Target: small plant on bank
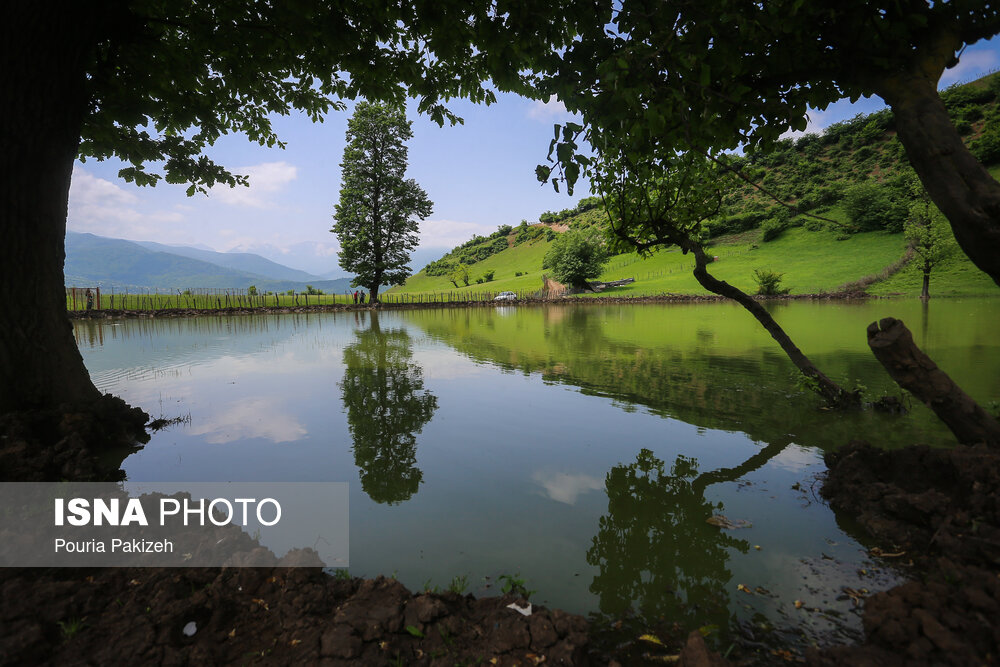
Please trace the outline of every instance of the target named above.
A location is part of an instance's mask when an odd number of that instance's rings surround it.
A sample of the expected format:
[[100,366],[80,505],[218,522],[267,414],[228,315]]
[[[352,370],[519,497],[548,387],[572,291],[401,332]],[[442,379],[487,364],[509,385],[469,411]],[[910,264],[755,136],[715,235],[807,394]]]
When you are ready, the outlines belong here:
[[526,588],[526,579],[522,578],[519,573],[512,575],[501,575],[497,578],[501,583],[501,590],[504,594],[513,593],[521,596],[528,600],[535,591]]
[[448,587],[448,591],[454,593],[461,595],[466,591],[468,584],[468,577],[465,575],[456,575],[451,581]]
[[784,274],[768,269],[754,269],[754,279],[758,286],[757,295],[781,295],[788,294],[791,290],[791,288],[781,286],[782,279]]
[[86,616],[82,618],[72,618],[66,621],[59,621],[58,624],[62,632],[64,641],[69,641],[85,627]]

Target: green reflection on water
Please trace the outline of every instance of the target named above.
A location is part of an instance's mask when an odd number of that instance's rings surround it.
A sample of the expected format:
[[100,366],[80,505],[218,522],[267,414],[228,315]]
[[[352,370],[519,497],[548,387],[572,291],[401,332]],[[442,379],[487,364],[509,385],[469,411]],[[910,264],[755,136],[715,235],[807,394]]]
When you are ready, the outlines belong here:
[[[925,406],[911,404],[912,414],[903,419],[867,411],[848,415],[823,412],[814,396],[797,388],[795,369],[762,328],[738,306],[726,304],[697,305],[591,306],[415,312],[410,319],[434,337],[477,360],[528,373],[540,373],[547,381],[578,386],[583,392],[618,399],[626,410],[640,404],[655,413],[706,428],[745,432],[751,439],[767,442],[788,438],[828,450],[857,437],[868,437],[881,447],[896,447],[919,442],[941,446],[953,444],[952,436]],[[767,306],[801,349],[826,373],[849,387],[863,387],[870,400],[900,391],[867,349],[865,330],[869,322],[891,314],[910,322],[918,343],[974,397],[983,402],[1000,398],[1000,375],[995,371],[998,358],[996,299],[944,300],[928,308],[916,301],[844,303],[776,302]]]
[[355,463],[359,469],[362,488],[375,502],[393,504],[406,501],[417,492],[422,479],[422,472],[416,466],[416,436],[431,419],[437,406],[437,398],[424,388],[422,367],[412,362],[411,339],[404,329],[396,328],[384,331],[380,328],[378,314],[372,311],[368,328],[355,332],[356,341],[344,349],[345,376],[340,385],[353,445]]

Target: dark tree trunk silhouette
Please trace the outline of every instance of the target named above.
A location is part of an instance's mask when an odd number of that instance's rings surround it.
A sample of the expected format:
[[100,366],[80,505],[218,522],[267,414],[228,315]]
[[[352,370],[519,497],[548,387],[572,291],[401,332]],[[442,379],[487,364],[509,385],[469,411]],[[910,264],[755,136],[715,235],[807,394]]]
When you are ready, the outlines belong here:
[[86,72],[90,18],[86,6],[70,4],[43,13],[30,3],[16,3],[8,8],[0,35],[0,52],[4,64],[0,76],[0,172],[0,217],[4,234],[0,249],[0,299],[5,317],[0,328],[0,413],[28,408],[87,403],[101,396],[89,377],[73,337],[66,311],[64,285],[65,233],[70,179],[80,140],[81,124],[86,112]]
[[779,345],[799,371],[813,383],[816,390],[829,405],[840,407],[858,406],[860,400],[857,392],[848,392],[819,370],[795,344],[787,334],[759,302],[741,290],[730,284],[711,275],[707,269],[709,261],[701,245],[682,232],[671,230],[668,234],[669,240],[681,248],[683,252],[694,254],[696,263],[693,273],[700,285],[712,293],[732,299],[752,314]]
[[986,412],[970,397],[922,351],[914,343],[911,333],[902,322],[890,317],[869,325],[867,329],[868,343],[873,353],[897,383],[931,408],[963,444],[974,444],[984,442],[995,447],[1000,445],[1000,423]]
[[[940,72],[932,71],[902,75],[879,84],[877,93],[888,102],[894,113],[897,135],[906,150],[908,158],[931,198],[949,221],[958,244],[973,263],[1000,285],[1000,185],[965,145],[936,90]],[[944,53],[950,59],[953,51]]]

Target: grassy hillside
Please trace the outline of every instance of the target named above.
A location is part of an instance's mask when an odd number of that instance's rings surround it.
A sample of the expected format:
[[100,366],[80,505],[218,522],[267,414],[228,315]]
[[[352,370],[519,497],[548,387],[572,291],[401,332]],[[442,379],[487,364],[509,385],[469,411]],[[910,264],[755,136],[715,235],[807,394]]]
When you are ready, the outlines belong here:
[[[907,246],[902,230],[912,202],[915,177],[894,131],[892,112],[884,110],[832,125],[822,134],[781,141],[768,151],[728,157],[732,164],[775,196],[797,208],[798,214],[737,177],[729,175],[722,214],[704,224],[703,239],[720,261],[711,267],[712,273],[746,291],[756,292],[753,269],[770,269],[784,274],[783,284],[794,294],[828,292],[882,271],[901,258]],[[590,197],[568,210],[543,213],[537,225],[503,226],[488,237],[475,237],[424,269],[393,293],[534,291],[542,288],[542,260],[554,234],[567,228],[602,227],[607,221],[597,198]],[[1000,165],[1000,72],[942,92],[942,97],[956,125],[974,153],[998,176]],[[634,276],[636,283],[604,292],[609,295],[705,294],[690,273],[694,261],[673,249],[642,260],[632,253],[611,258],[599,279],[608,281]],[[931,275],[931,295],[1000,295],[1000,290],[955,247]],[[867,287],[872,294],[919,296],[921,283],[920,261],[916,259],[892,277]],[[471,285],[456,288],[448,279],[452,268],[460,263],[467,267]],[[479,285],[474,281],[492,272],[493,279]]]
[[[769,243],[762,242],[760,229],[717,239],[708,250],[720,259],[710,267],[712,273],[746,291],[755,292],[754,268],[772,269],[784,274],[783,283],[794,295],[834,291],[844,284],[879,272],[899,259],[906,249],[903,234],[882,231],[864,232],[843,237],[837,232],[824,229],[811,231],[803,227],[793,227]],[[551,242],[540,239],[500,252],[471,267],[473,278],[491,270],[495,272],[494,281],[456,289],[445,276],[428,276],[422,271],[410,278],[404,286],[395,288],[390,292],[401,293],[532,291],[542,287],[542,259]],[[635,277],[636,283],[606,290],[603,295],[638,296],[664,294],[706,294],[692,275],[693,259],[674,249],[660,252],[644,260],[633,253],[618,255],[609,260],[600,278],[607,281]],[[946,260],[932,272],[931,296],[982,295],[1000,295],[1000,290],[956,248]],[[868,292],[881,295],[919,296],[921,276],[917,261],[913,262],[888,280],[869,286]],[[834,210],[827,215],[839,215]]]

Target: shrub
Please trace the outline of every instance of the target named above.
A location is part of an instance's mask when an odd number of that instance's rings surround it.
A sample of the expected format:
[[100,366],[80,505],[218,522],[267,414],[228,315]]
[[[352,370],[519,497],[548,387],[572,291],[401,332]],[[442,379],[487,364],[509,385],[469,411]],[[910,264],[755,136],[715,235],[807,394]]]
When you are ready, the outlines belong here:
[[991,164],[1000,161],[1000,128],[993,126],[987,130],[976,140],[970,143],[971,152],[984,164]]
[[803,224],[804,228],[809,231],[819,231],[825,228],[825,223],[821,220],[811,217],[807,217]]
[[787,223],[775,218],[769,218],[762,223],[761,228],[763,233],[761,238],[765,243],[776,238],[786,229]]
[[762,295],[780,295],[787,294],[791,291],[790,288],[782,288],[781,284],[784,274],[767,269],[754,269],[754,279],[758,286],[757,294]]
[[495,273],[496,272],[492,270],[484,273],[482,278],[484,282],[489,282],[493,280]]
[[443,258],[429,263],[424,269],[425,273],[429,276],[440,276],[449,274],[453,270],[454,266],[451,262]]
[[900,231],[907,214],[905,206],[901,206],[892,196],[891,188],[886,187],[869,180],[853,185],[844,192],[843,206],[850,222],[862,231],[870,231],[880,229],[886,229],[890,231]]
[[602,240],[592,233],[575,230],[562,234],[550,247],[543,260],[543,268],[552,270],[556,280],[577,287],[584,286],[588,278],[599,276],[610,253]]

